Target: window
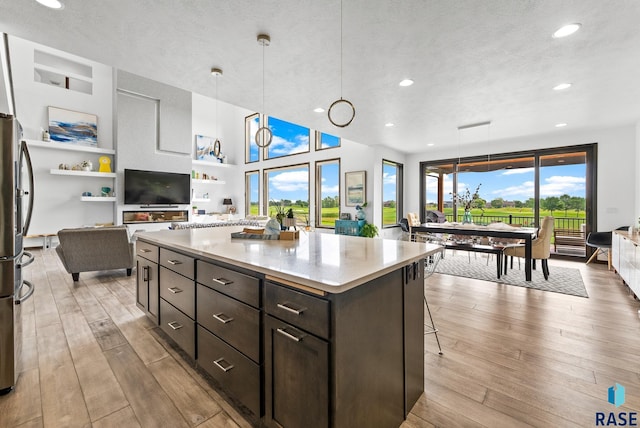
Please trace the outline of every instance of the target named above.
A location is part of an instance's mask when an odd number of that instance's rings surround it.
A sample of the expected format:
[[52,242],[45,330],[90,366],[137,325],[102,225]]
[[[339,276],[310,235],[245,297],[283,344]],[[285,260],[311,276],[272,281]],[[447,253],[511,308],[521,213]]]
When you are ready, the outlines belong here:
[[[555,230],[564,230],[583,236],[594,226],[594,218],[588,214],[595,211],[595,196],[593,181],[596,168],[596,143],[578,146],[563,147],[511,153],[504,153],[439,161],[421,162],[421,173],[424,178],[421,189],[422,219],[427,218],[430,210],[437,209],[443,212],[449,221],[463,221],[464,207],[456,206],[453,193],[462,194],[468,189],[472,194],[477,188],[479,197],[470,209],[471,221],[478,224],[497,222],[527,226],[539,226],[542,217],[549,215],[554,216]],[[586,249],[583,245],[575,246],[552,245],[551,253],[584,257]]]
[[316,223],[318,227],[335,228],[335,220],[339,219],[340,211],[340,159],[333,159],[319,162],[316,162]]
[[246,215],[259,215],[259,171],[249,171],[245,173],[245,211]]
[[341,139],[338,137],[318,131],[316,131],[316,150],[320,150],[339,147],[341,146]]
[[260,149],[256,143],[255,139],[255,135],[260,126],[259,121],[261,116],[257,113],[246,117],[245,120],[245,163],[256,162],[260,160]]
[[292,208],[298,224],[305,224],[309,216],[309,164],[300,164],[291,166],[269,169],[265,170],[264,174],[265,186],[264,184],[265,194],[265,214],[269,216],[275,216],[275,206],[282,206],[286,209]]
[[383,176],[382,197],[383,204],[382,209],[382,227],[396,226],[399,222],[403,212],[402,207],[403,165],[392,161],[383,160],[382,169]]
[[301,153],[309,152],[310,129],[305,127],[281,120],[273,117],[268,117],[268,125],[272,132],[273,136],[272,142],[267,148],[265,154],[266,158],[276,158]]

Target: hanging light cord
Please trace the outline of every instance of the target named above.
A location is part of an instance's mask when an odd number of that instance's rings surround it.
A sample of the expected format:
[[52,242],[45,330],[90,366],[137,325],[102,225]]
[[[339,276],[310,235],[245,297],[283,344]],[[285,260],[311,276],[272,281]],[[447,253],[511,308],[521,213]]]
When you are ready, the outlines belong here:
[[[270,42],[270,37],[265,34],[260,34],[258,37],[258,41],[262,46],[262,85],[262,121],[266,117],[265,112],[265,48]],[[255,142],[258,147],[263,148],[268,147],[271,143],[273,139],[273,134],[270,128],[264,125],[264,124],[256,131],[255,138]],[[268,139],[265,137],[268,136]]]
[[[351,124],[355,117],[355,107],[350,101],[343,98],[343,4],[342,0],[340,2],[340,99],[333,102],[329,108],[327,113],[329,121],[335,126],[343,128]],[[345,105],[351,110],[351,116],[346,122],[340,123],[335,122],[332,117],[332,112],[335,107]]]

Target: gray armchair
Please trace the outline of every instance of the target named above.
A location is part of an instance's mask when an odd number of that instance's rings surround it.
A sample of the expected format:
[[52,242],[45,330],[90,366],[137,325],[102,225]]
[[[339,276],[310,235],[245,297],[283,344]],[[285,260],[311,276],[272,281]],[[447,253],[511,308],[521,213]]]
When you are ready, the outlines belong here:
[[78,281],[80,272],[117,269],[125,269],[129,277],[135,264],[133,244],[129,242],[129,236],[126,226],[119,227],[112,227],[65,229],[58,231],[59,244],[56,248],[56,251],[67,272],[71,274],[74,281]]

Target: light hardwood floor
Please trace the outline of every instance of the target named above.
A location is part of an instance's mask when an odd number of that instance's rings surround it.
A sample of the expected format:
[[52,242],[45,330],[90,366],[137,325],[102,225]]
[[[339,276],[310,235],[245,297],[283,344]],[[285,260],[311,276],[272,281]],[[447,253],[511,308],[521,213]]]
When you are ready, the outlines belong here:
[[[640,410],[640,325],[638,313],[639,303],[631,297],[618,277],[603,266],[552,260],[550,266],[552,280],[554,265],[580,268],[590,298],[583,298],[437,274],[428,279],[426,291],[445,355],[437,355],[434,335],[425,336],[425,391],[402,427],[582,427],[595,425],[595,412]],[[76,285],[62,267],[54,250],[37,251],[35,263],[25,269],[25,276],[37,285],[35,295],[23,306],[23,353],[17,390],[0,398],[0,426],[5,427],[217,427],[250,426],[161,336],[135,305],[135,276],[126,277],[124,271],[81,274]],[[626,387],[626,403],[618,409],[607,403],[607,388],[617,382]]]

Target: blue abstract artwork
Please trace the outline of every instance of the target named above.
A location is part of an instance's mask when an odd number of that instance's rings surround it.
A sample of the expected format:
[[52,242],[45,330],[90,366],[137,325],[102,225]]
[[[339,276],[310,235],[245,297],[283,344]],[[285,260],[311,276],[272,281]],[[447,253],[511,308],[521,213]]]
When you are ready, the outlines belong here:
[[87,113],[77,112],[56,107],[48,107],[49,121],[49,132],[51,140],[56,142],[67,143],[89,146],[97,146],[97,116]]

